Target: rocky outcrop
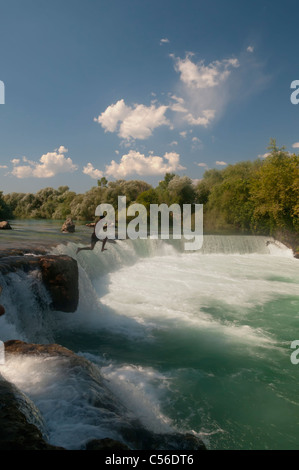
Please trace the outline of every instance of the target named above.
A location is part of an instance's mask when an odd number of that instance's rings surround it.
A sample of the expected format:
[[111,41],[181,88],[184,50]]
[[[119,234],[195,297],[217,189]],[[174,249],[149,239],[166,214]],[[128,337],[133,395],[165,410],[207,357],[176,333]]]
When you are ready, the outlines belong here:
[[57,344],[36,344],[28,343],[18,340],[9,340],[4,343],[5,347],[5,353],[13,355],[18,355],[37,356],[42,355],[55,356],[57,357],[62,356],[73,360],[77,359],[79,364],[81,364],[86,360],[80,357],[79,357],[72,351],[64,347]]
[[48,255],[39,259],[39,265],[41,270],[43,282],[51,296],[52,302],[51,307],[55,310],[66,312],[73,312],[77,310],[79,296],[78,273],[78,268],[77,261],[68,256],[52,256]]
[[142,427],[136,423],[136,427],[127,428],[122,430],[122,434],[126,442],[129,442],[133,449],[140,450],[196,450],[194,451],[202,450],[206,450],[206,447],[200,439],[192,434],[186,433],[187,434],[175,433],[154,433],[147,429]]
[[9,223],[10,222],[5,221],[1,221],[0,224],[0,230],[12,230],[12,228]]
[[50,309],[65,312],[75,312],[77,308],[79,299],[79,291],[78,268],[77,261],[66,255],[28,255],[18,252],[8,255],[0,256],[0,273],[6,274],[20,270],[27,272],[38,270],[40,271],[42,280],[51,298]]
[[[136,450],[206,450],[204,443],[197,437],[192,434],[181,434],[177,432],[161,433],[155,433],[145,428],[138,419],[134,419],[125,407],[113,395],[102,377],[98,368],[85,358],[62,346],[55,344],[31,344],[16,340],[5,342],[5,354],[8,359],[10,355],[43,356],[48,360],[50,355],[56,358],[61,357],[65,375],[72,377],[72,387],[76,388],[75,377],[84,378],[85,388],[82,397],[82,408],[86,400],[86,406],[92,406],[100,410],[103,416],[110,416],[115,428],[111,430],[111,435],[104,439],[90,439],[84,446],[85,450],[119,451]],[[43,442],[41,433],[36,427],[32,428],[26,421],[26,417],[17,417],[21,424],[15,428],[12,419],[14,411],[3,415],[0,415],[0,443],[1,441],[1,432],[5,435],[5,429],[10,428],[10,432],[8,438],[4,436],[3,449],[7,446],[12,449],[18,447],[32,449],[47,448],[47,444]],[[14,402],[14,398],[11,393],[7,400],[7,406]],[[112,436],[117,434],[117,440]],[[23,435],[24,442],[20,443]],[[52,387],[49,381],[47,386]],[[0,404],[1,402],[1,390],[0,392]]]
[[285,231],[277,231],[273,234],[274,238],[282,243],[292,250],[296,259],[299,259],[299,233],[297,232],[292,232],[284,230]]
[[71,218],[67,218],[63,225],[62,226],[61,231],[65,233],[74,233],[75,231],[75,225]]
[[91,450],[96,450],[109,452],[122,451],[128,451],[132,450],[129,447],[122,443],[113,439],[107,438],[103,439],[95,439],[88,442],[85,449],[86,450],[90,451]]
[[60,447],[56,447],[48,444],[44,438],[40,429],[33,423],[29,421],[29,414],[26,413],[26,409],[29,410],[35,409],[34,405],[13,385],[0,376],[0,450],[12,450],[16,451],[23,450],[64,450]]

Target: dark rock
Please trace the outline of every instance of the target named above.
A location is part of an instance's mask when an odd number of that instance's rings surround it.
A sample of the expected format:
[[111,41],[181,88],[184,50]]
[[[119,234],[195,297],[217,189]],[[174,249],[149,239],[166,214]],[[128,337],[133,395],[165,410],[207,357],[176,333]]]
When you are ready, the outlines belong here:
[[295,259],[299,259],[299,233],[286,230],[282,230],[280,231],[276,231],[273,235],[274,238],[282,243],[289,248],[292,249]]
[[75,231],[75,225],[71,218],[67,218],[63,225],[61,229],[62,232],[67,233],[74,233]]
[[28,414],[26,417],[26,409],[36,412],[34,405],[13,385],[0,376],[0,450],[13,450],[17,451],[22,450],[64,450],[63,448],[50,445],[45,440],[40,429],[34,424],[28,421]]
[[96,439],[89,441],[86,445],[86,450],[91,450],[110,451],[127,451],[132,450],[124,444],[120,442],[113,439],[107,438],[103,439]]
[[[74,378],[78,375],[86,380],[86,388],[84,398],[88,404],[101,409],[105,415],[111,415],[114,422],[117,422],[117,429],[114,430],[120,438],[122,442],[115,440],[113,436],[102,439],[92,439],[88,441],[85,447],[86,450],[120,451],[135,450],[163,450],[172,451],[190,450],[195,451],[202,450],[206,450],[206,446],[199,438],[192,434],[181,434],[177,432],[161,433],[155,433],[143,427],[139,420],[135,419],[128,419],[128,411],[113,395],[107,387],[98,369],[90,361],[59,345],[55,344],[45,344],[47,345],[25,343],[19,340],[5,341],[5,352],[7,356],[12,355],[34,355],[59,356],[65,359],[63,363],[68,375],[74,374]],[[99,390],[100,386],[100,393],[95,395],[95,390]]]
[[5,274],[21,270],[25,272],[29,272],[35,270],[40,270],[44,284],[51,297],[52,301],[50,307],[52,310],[56,310],[64,312],[75,312],[77,308],[79,299],[79,278],[77,261],[66,255],[47,255],[43,256],[31,255],[0,256],[0,273]]
[[1,222],[0,223],[0,230],[12,230],[12,228],[8,222],[7,221],[3,221]]
[[0,304],[0,316],[3,316],[5,313],[5,309],[2,304],[1,306]]
[[74,359],[78,358],[80,363],[82,358],[78,357],[74,352],[64,347],[57,344],[45,344],[47,345],[40,344],[36,344],[28,343],[18,340],[9,340],[4,343],[5,347],[5,351],[7,354],[24,355],[41,355],[43,354],[53,356],[62,356]]
[[125,441],[136,450],[207,450],[203,441],[194,435],[189,433],[184,434],[178,433],[154,433],[144,428],[139,427],[136,424],[136,427],[124,429],[122,429],[122,435]]
[[75,312],[78,306],[79,294],[78,268],[77,261],[68,256],[52,256],[48,255],[39,259],[39,264],[41,269],[43,282],[50,294],[52,299],[52,303],[51,307],[55,310],[66,312]]

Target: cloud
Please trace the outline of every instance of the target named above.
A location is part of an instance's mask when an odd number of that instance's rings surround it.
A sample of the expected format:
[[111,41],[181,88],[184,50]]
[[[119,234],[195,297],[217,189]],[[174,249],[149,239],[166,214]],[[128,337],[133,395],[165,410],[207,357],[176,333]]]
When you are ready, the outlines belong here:
[[174,61],[174,69],[179,75],[179,81],[175,93],[171,95],[172,100],[169,109],[175,113],[174,120],[174,124],[177,128],[185,123],[190,126],[198,126],[206,128],[211,125],[216,118],[219,118],[225,107],[230,100],[234,90],[231,84],[232,80],[231,74],[240,67],[239,59],[233,58],[213,61],[207,64],[202,60],[196,63],[193,53],[187,53],[185,58],[175,57],[172,53],[170,56]]
[[162,175],[168,172],[173,172],[186,169],[179,164],[180,154],[173,152],[165,153],[163,157],[151,155],[147,156],[131,149],[128,154],[122,156],[119,164],[112,160],[110,164],[106,166],[105,175],[117,178],[124,178],[129,175],[136,174],[141,176],[156,175]]
[[133,107],[127,106],[122,98],[114,104],[108,106],[104,112],[93,120],[99,123],[105,130],[105,132],[118,132],[118,136],[126,140],[135,139],[145,140],[152,135],[153,130],[163,125],[170,125],[170,122],[166,119],[165,114],[168,108],[166,105],[156,106],[153,104],[146,106],[142,104],[137,104]]
[[264,154],[258,155],[258,158],[266,158],[270,156],[272,154],[270,153],[269,152]]
[[215,110],[211,110],[207,109],[202,111],[202,115],[196,118],[190,113],[188,113],[185,117],[184,115],[184,120],[188,122],[190,125],[195,126],[200,126],[207,127],[215,117]]
[[160,45],[162,45],[170,42],[168,38],[162,38],[160,41]]
[[201,162],[199,163],[195,163],[200,167],[205,167],[209,166],[205,163]]
[[172,94],[171,99],[174,100],[174,103],[171,103],[171,105],[169,107],[172,111],[185,113],[188,112],[188,109],[184,106],[185,102],[183,98],[179,97],[175,96],[177,95],[173,95]]
[[231,72],[231,69],[239,67],[239,62],[236,58],[226,59],[219,61],[214,61],[207,65],[205,65],[203,60],[196,64],[189,59],[194,55],[192,53],[188,53],[184,59],[176,58],[172,55],[175,61],[175,70],[180,73],[180,80],[189,87],[197,89],[203,89],[217,86],[222,82],[227,79]]
[[[127,105],[123,98],[107,107],[94,121],[101,125],[105,132],[116,133],[122,140],[122,145],[131,148],[132,140],[145,140],[152,136],[155,130],[163,126],[177,130],[181,136],[186,136],[188,129],[196,127],[208,128],[222,117],[229,103],[233,100],[243,102],[253,94],[263,89],[268,82],[270,77],[265,76],[263,64],[258,63],[254,54],[248,54],[244,49],[238,58],[232,57],[206,62],[202,59],[197,61],[194,53],[190,52],[181,58],[171,54],[174,70],[178,77],[176,85],[166,94],[168,98],[167,102],[158,103],[155,99],[149,106],[142,104]],[[249,45],[246,51],[253,52],[253,46]],[[163,38],[160,43],[167,43],[169,39]],[[155,93],[151,94],[156,97]]]
[[7,165],[0,165],[0,169],[4,169],[8,168]]
[[41,178],[47,178],[52,177],[59,173],[63,173],[72,172],[77,170],[77,166],[73,164],[71,158],[67,157],[63,154],[68,150],[62,146],[54,152],[49,152],[45,154],[40,158],[39,162],[36,162],[29,160],[25,157],[23,157],[23,161],[26,165],[20,165],[20,159],[16,158],[11,161],[14,167],[11,173],[14,176],[21,179],[22,178],[32,177]]
[[60,154],[63,154],[68,152],[68,149],[66,147],[62,146],[61,145],[58,149],[54,149]]
[[299,148],[299,142],[295,142],[292,146],[292,148]]
[[216,165],[225,166],[227,165],[227,163],[223,161],[216,161],[215,163]]
[[177,146],[178,144],[178,142],[177,141],[173,141],[168,145],[173,146]]
[[103,176],[103,172],[97,169],[95,169],[91,163],[88,163],[83,169],[83,173],[89,176],[94,179],[102,178]]

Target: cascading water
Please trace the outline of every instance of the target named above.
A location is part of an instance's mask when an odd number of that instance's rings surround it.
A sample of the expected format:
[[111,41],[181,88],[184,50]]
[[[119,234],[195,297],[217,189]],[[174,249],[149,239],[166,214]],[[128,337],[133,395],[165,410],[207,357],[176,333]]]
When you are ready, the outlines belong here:
[[[126,240],[107,245],[108,250],[102,253],[98,245],[93,252],[85,250],[76,255],[77,244],[58,245],[52,254],[66,254],[78,260],[79,269],[80,302],[76,313],[49,312],[47,294],[35,273],[30,276],[16,273],[3,277],[0,282],[4,287],[1,300],[8,314],[0,318],[1,339],[18,339],[37,342],[56,342],[74,351],[91,362],[96,369],[100,369],[106,385],[120,405],[125,405],[129,415],[154,432],[191,431],[205,440],[209,449],[298,448],[297,422],[299,417],[297,391],[297,367],[290,362],[290,343],[299,337],[299,277],[298,262],[286,247],[265,237],[205,235],[203,248],[196,252],[185,252],[183,241],[141,240]],[[53,444],[76,449],[96,433],[97,437],[106,437],[108,430],[107,422],[83,397],[88,385],[86,380],[76,376],[75,370],[67,379],[60,371],[59,361],[52,359],[44,362],[26,358],[18,368],[17,361],[5,365],[3,374],[15,383],[37,404],[45,419]],[[110,418],[110,432],[115,438],[119,433]],[[103,393],[96,384],[94,395]]]

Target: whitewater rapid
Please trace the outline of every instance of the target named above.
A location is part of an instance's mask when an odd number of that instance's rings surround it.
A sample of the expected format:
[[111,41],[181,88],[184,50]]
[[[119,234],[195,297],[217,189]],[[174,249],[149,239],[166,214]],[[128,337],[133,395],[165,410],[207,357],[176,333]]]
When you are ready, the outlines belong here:
[[[92,252],[85,251],[76,255],[77,243],[61,244],[52,250],[52,254],[66,254],[76,259],[79,267],[80,300],[77,312],[70,314],[48,311],[47,293],[35,275],[11,274],[0,280],[8,288],[3,290],[2,299],[8,314],[0,319],[1,339],[20,339],[31,342],[56,342],[70,348],[90,361],[100,370],[111,392],[145,426],[155,432],[190,431],[205,439],[210,448],[267,448],[283,446],[289,448],[296,446],[299,440],[294,431],[299,412],[296,390],[296,368],[290,362],[290,342],[299,338],[299,281],[298,262],[287,247],[265,237],[235,236],[205,236],[202,251],[185,253],[182,241],[142,240],[126,240],[107,245],[108,250],[102,253],[99,246]],[[69,395],[71,385],[57,373],[57,365],[27,359],[21,367],[8,363],[4,373],[38,404],[51,431],[52,442],[66,447],[79,446],[98,428],[97,434],[102,437],[107,431],[107,426],[99,427],[97,411],[86,412],[79,405],[86,382],[78,380],[76,391]],[[50,377],[55,384],[50,393],[45,384]]]

